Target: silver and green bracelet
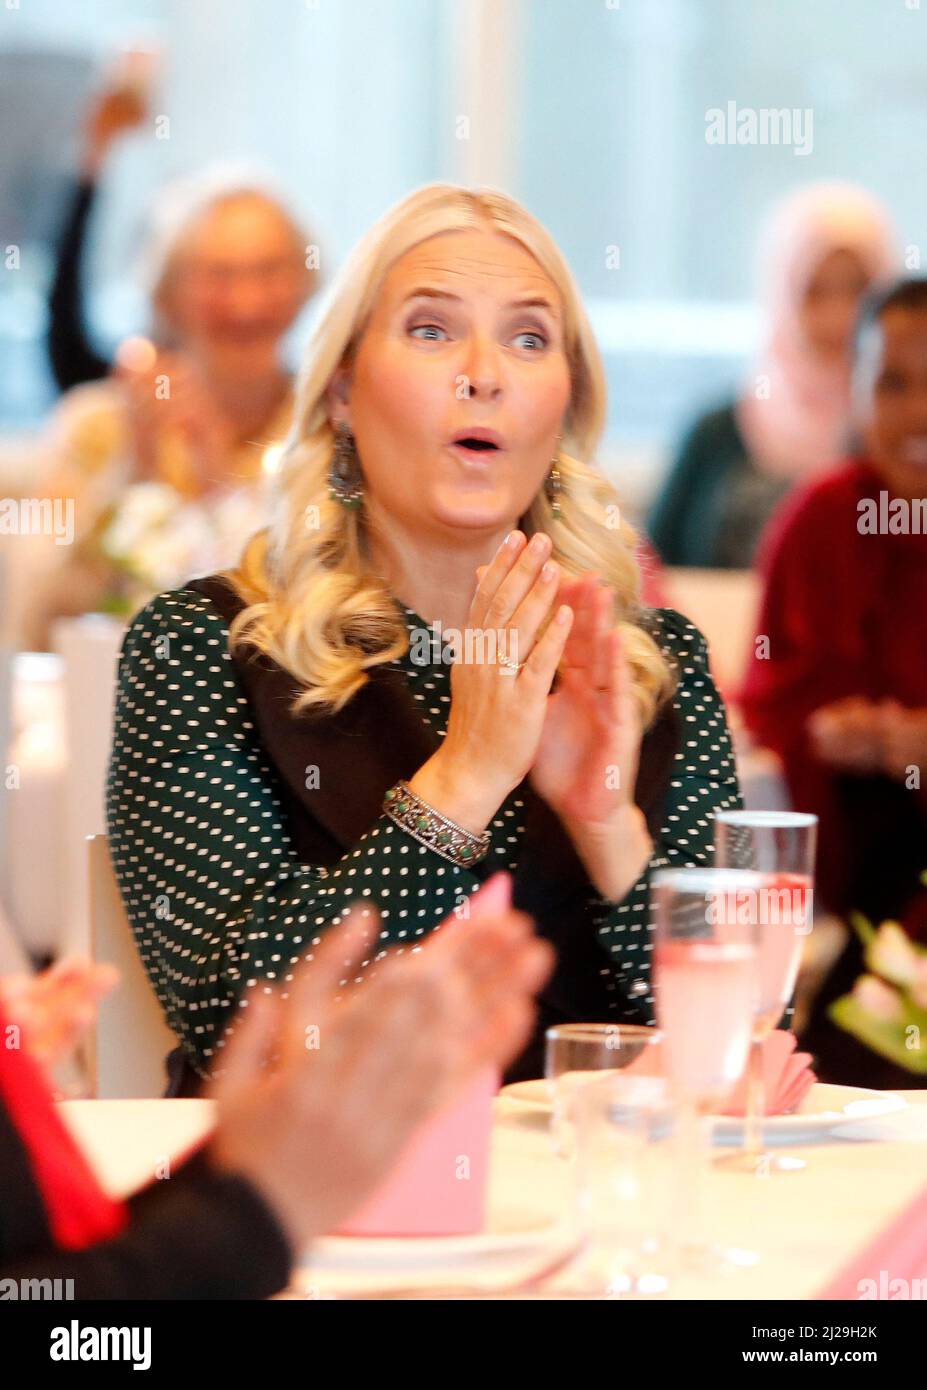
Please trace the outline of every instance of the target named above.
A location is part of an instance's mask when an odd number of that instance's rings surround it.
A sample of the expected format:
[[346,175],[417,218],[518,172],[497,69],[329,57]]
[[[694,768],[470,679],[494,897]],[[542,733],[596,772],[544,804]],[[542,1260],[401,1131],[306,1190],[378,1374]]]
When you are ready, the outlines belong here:
[[471,833],[448,818],[417,796],[406,780],[402,779],[386,792],[382,808],[391,819],[415,838],[451,862],[463,867],[470,867],[484,857],[490,848],[491,838],[489,829],[478,835]]

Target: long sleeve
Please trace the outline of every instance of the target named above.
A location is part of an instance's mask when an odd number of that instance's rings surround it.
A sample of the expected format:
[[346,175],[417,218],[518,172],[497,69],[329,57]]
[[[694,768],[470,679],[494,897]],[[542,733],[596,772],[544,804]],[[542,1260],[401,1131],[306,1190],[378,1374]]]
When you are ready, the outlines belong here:
[[0,1174],[5,1212],[18,1214],[14,1228],[0,1231],[0,1280],[73,1281],[73,1297],[80,1299],[264,1299],[286,1286],[292,1263],[291,1248],[273,1213],[247,1179],[213,1169],[203,1152],[194,1156],[169,1178],[153,1183],[128,1201],[129,1221],[121,1235],[73,1252],[54,1246],[41,1209],[41,1200],[5,1112],[0,1111]]
[[761,553],[764,593],[757,625],[758,637],[741,696],[746,723],[759,742],[775,751],[782,760],[794,807],[819,816],[817,883],[821,899],[834,911],[861,906],[852,900],[854,860],[846,848],[857,833],[845,794],[870,801],[873,814],[879,794],[875,778],[856,778],[840,772],[818,758],[808,733],[809,718],[816,709],[851,695],[878,696],[878,658],[865,656],[864,642],[866,602],[859,591],[862,585],[877,589],[873,561],[863,568],[846,549],[846,533],[855,534],[855,496],[844,495],[846,474],[834,474],[790,496],[769,527]]
[[598,896],[592,896],[593,919],[600,943],[611,959],[617,992],[638,1006],[640,1022],[652,1022],[653,1002],[651,979],[653,925],[650,904],[651,875],[660,868],[712,864],[714,851],[713,817],[718,810],[740,808],[742,803],[724,705],[710,674],[706,639],[692,623],[672,610],[657,610],[655,636],[666,657],[676,666],[678,677],[672,705],[681,732],[667,792],[661,830],[645,872],[621,902],[612,904]]
[[227,647],[227,626],[208,598],[193,591],[180,590],[158,596],[135,617],[123,645],[107,797],[107,819],[113,862],[139,951],[169,1021],[196,1069],[206,1073],[242,995],[266,982],[287,983],[298,960],[310,959],[324,929],[338,922],[352,899],[373,898],[381,913],[380,948],[411,943],[439,924],[480,882],[472,872],[454,865],[401,830],[384,813],[334,867],[301,862],[287,827],[277,776],[261,747]]
[[921,536],[866,535],[859,528],[861,501],[878,495],[883,484],[876,473],[860,461],[824,475],[792,494],[774,518],[765,538],[761,557],[764,591],[754,655],[748,667],[742,698],[745,721],[760,743],[775,750],[784,766],[794,807],[819,816],[816,879],[818,898],[833,912],[859,911],[874,917],[906,917],[909,903],[920,899],[919,877],[924,864],[922,811],[910,789],[882,772],[854,773],[819,758],[808,729],[814,711],[853,696],[875,702],[891,697],[912,707],[923,704],[927,670],[918,623],[927,593]]
[[47,344],[52,371],[61,392],[82,383],[102,379],[110,373],[110,363],[93,350],[86,327],[81,286],[81,270],[85,252],[87,228],[96,194],[96,184],[88,179],[75,184],[66,221],[57,246],[54,277],[49,297],[49,320]]

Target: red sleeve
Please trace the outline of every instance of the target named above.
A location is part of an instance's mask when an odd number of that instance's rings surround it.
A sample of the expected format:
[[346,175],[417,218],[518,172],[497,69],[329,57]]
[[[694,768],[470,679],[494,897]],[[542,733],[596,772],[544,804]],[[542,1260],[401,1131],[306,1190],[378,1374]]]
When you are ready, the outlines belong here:
[[749,725],[766,745],[785,751],[800,734],[810,712],[837,699],[860,692],[858,659],[854,647],[857,626],[853,598],[854,577],[847,546],[847,530],[855,526],[853,515],[827,490],[817,488],[790,501],[773,519],[762,546],[759,563],[765,587],[754,644],[742,695]]
[[[854,566],[849,562],[856,519],[842,488],[819,484],[789,499],[771,522],[759,554],[764,590],[753,651],[750,656],[742,697],[744,720],[758,741],[782,757],[794,808],[819,815],[822,853],[818,868],[839,876],[840,855],[830,855],[825,844],[840,844],[840,800],[833,770],[813,757],[806,730],[809,716],[815,709],[860,691],[860,670],[852,644],[857,631],[853,599]],[[839,881],[821,884],[825,897],[839,897]]]

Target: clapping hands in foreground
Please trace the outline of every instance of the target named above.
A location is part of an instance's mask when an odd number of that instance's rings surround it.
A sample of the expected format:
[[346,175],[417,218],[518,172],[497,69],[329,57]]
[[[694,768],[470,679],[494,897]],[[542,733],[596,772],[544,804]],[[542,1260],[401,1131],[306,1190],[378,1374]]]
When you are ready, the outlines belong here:
[[325,934],[311,961],[298,972],[286,999],[274,992],[251,991],[244,1021],[226,1041],[222,1070],[213,1085],[220,1119],[208,1153],[215,1166],[245,1175],[271,1205],[295,1250],[345,1220],[386,1174],[417,1126],[447,1103],[485,1066],[503,1069],[527,1043],[534,1016],[534,998],[554,964],[552,948],[534,935],[531,920],[510,906],[511,880],[500,872],[471,899],[468,920],[451,917],[415,951],[387,955],[361,985],[337,997],[340,981],[352,978],[374,952],[380,925],[376,908],[366,901]]

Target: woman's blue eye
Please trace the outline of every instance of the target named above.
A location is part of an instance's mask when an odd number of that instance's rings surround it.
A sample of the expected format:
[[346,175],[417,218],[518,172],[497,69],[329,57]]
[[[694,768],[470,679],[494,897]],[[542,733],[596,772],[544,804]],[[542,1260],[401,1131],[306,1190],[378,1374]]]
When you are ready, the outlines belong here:
[[412,335],[425,334],[429,335],[421,340],[428,341],[435,341],[439,340],[436,335],[440,334],[444,334],[444,330],[437,325],[433,324],[425,324],[412,327],[410,331]]
[[547,345],[547,341],[544,335],[532,330],[527,330],[515,336],[515,341],[526,338],[534,340],[534,344],[527,344],[534,350],[542,349]]

